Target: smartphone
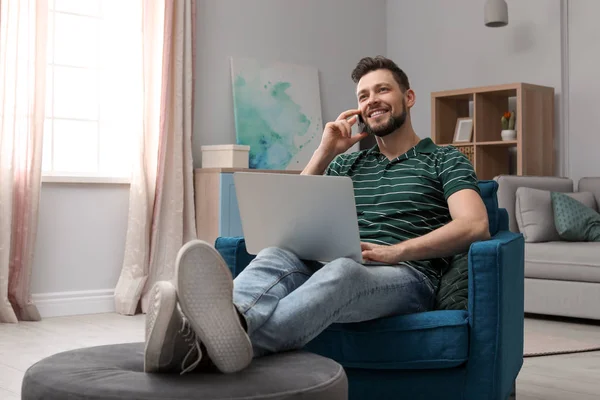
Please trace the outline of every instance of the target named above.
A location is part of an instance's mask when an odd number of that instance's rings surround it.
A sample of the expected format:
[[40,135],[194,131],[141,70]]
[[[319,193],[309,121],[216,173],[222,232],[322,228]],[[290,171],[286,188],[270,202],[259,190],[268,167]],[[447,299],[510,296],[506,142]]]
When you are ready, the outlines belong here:
[[365,124],[361,114],[358,114],[358,124],[357,122],[358,133],[361,133],[365,131]]

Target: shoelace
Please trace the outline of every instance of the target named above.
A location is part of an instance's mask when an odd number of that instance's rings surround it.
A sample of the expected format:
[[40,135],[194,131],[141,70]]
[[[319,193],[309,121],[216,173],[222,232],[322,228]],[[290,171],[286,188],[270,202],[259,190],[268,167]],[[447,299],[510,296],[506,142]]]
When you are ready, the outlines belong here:
[[[182,375],[195,369],[201,361],[202,357],[202,353],[199,341],[195,333],[189,323],[185,318],[184,320],[180,332],[185,341],[187,342],[190,348],[188,352],[184,358],[181,365],[182,371],[179,375]],[[193,363],[186,367],[186,364],[188,360],[192,355],[197,350],[197,359]]]

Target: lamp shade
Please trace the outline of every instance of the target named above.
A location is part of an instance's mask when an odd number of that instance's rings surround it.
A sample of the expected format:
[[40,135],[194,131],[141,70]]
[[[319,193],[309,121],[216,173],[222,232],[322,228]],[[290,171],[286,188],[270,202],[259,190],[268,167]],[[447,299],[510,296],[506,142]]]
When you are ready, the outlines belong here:
[[505,0],[487,0],[485,5],[484,12],[485,25],[489,27],[502,27],[508,25],[508,9],[507,4]]

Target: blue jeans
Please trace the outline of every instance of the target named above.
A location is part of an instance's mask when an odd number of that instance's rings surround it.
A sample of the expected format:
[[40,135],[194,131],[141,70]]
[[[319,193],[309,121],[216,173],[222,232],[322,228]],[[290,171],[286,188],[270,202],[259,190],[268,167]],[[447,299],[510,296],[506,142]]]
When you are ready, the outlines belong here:
[[233,301],[238,310],[245,318],[255,357],[277,352],[301,348],[333,323],[348,323],[365,321],[388,316],[428,311],[433,305],[435,295],[433,285],[424,274],[408,265],[390,266],[365,266],[347,258],[341,258],[324,265],[317,262],[301,260],[291,252],[277,248],[268,248],[261,251],[257,256],[238,276],[234,281]]

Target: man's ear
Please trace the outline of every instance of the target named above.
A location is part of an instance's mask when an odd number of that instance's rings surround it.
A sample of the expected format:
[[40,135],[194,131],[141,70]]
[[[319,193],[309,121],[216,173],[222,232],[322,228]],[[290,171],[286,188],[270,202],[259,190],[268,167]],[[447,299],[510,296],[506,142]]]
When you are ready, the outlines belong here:
[[404,93],[407,108],[410,108],[415,104],[416,98],[415,92],[411,89],[409,89]]

